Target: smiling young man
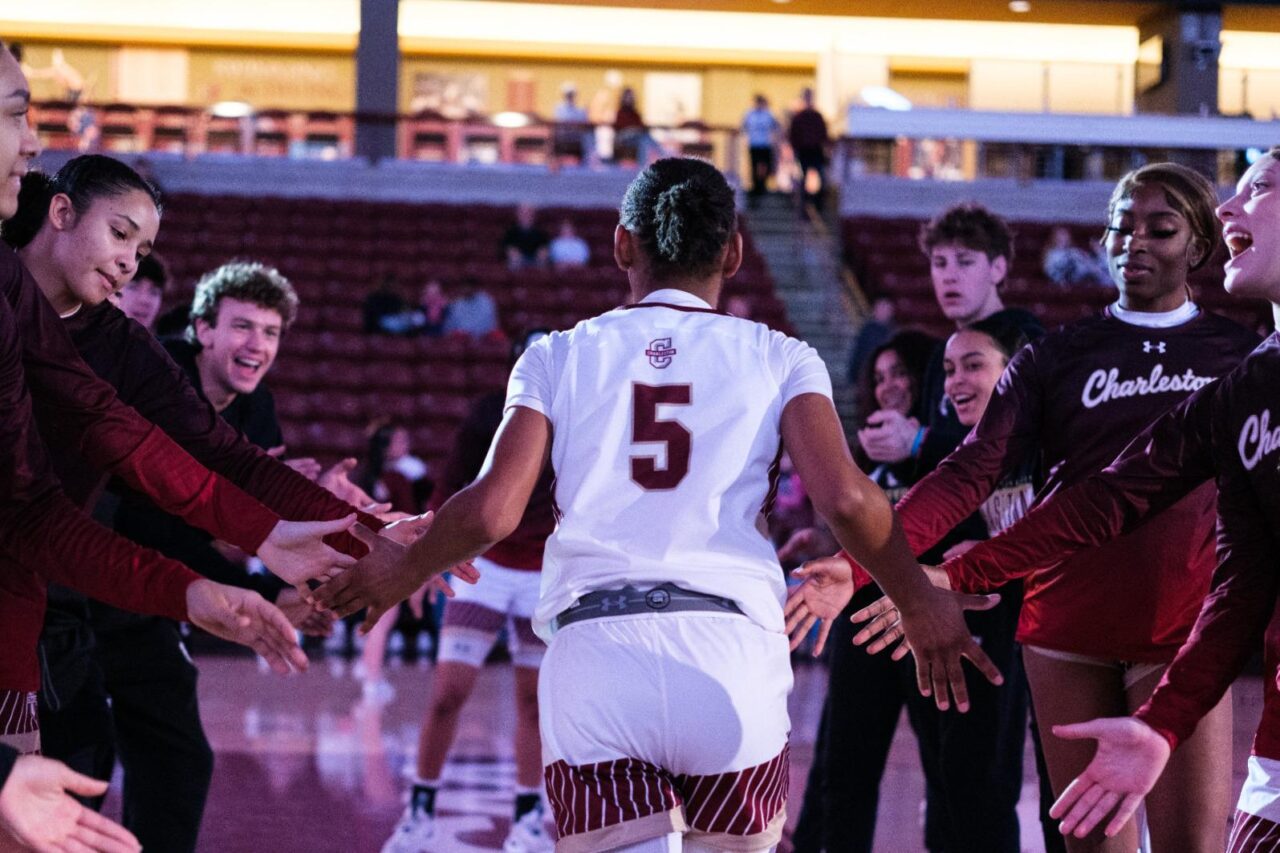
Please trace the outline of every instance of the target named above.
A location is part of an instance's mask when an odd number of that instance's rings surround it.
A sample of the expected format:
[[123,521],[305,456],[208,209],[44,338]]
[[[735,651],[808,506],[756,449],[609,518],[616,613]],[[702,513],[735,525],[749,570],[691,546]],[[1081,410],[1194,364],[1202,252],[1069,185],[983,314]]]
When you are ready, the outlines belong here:
[[[919,246],[929,263],[934,295],[944,316],[959,328],[993,317],[1021,328],[1031,339],[1044,332],[1040,322],[1027,310],[1004,307],[1000,292],[1013,258],[1013,236],[1003,219],[981,205],[968,203],[950,207],[921,228]],[[922,411],[927,419],[924,425],[893,411],[875,412],[857,437],[871,459],[886,464],[917,458],[922,475],[933,469],[964,437],[968,430],[961,424],[943,392],[943,347],[940,343],[927,368],[922,385]]]

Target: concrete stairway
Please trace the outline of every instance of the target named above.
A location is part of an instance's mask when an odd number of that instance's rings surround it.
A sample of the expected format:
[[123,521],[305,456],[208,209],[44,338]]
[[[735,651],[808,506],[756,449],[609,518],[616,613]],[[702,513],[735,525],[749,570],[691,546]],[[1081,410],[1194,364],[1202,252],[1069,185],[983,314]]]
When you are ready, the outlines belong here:
[[779,298],[785,303],[789,318],[799,337],[815,348],[826,364],[832,377],[836,403],[848,434],[853,435],[853,389],[847,381],[847,361],[853,337],[861,322],[843,289],[839,247],[836,235],[824,226],[799,217],[788,196],[771,192],[762,199],[757,207],[744,209],[743,214],[752,238],[763,256],[773,278]]

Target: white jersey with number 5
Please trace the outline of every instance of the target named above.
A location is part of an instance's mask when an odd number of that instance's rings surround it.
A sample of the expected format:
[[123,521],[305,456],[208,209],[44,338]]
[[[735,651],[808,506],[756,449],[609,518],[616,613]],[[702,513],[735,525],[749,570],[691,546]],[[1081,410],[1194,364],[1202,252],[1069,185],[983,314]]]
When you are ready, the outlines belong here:
[[556,475],[555,498],[562,517],[545,550],[541,597],[534,619],[535,631],[548,640],[550,621],[585,593],[631,585],[643,588],[665,582],[735,600],[750,619],[769,631],[782,631],[785,582],[773,547],[756,525],[771,488],[770,474],[780,454],[780,419],[785,404],[805,392],[831,396],[831,382],[824,365],[810,346],[760,324],[715,312],[703,301],[681,290],[658,290],[640,304],[615,310],[538,341],[525,352],[512,372],[506,406],[524,406],[546,415],[553,427],[551,459]]

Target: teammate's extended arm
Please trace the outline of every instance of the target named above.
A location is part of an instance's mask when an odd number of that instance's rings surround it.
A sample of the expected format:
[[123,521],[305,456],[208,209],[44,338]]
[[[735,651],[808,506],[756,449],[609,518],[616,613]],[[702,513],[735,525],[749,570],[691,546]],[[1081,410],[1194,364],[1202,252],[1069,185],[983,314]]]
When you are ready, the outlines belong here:
[[354,529],[371,547],[370,554],[355,567],[316,590],[320,602],[341,617],[368,606],[369,612],[364,626],[371,627],[386,610],[404,600],[430,578],[479,555],[511,534],[517,527],[547,459],[551,442],[551,423],[541,412],[517,405],[509,408],[495,437],[487,459],[476,480],[455,494],[439,509],[429,529],[407,549],[379,537],[365,537],[360,527]]
[[33,396],[39,396],[51,429],[61,433],[59,445],[77,448],[92,464],[120,476],[133,488],[153,498],[156,504],[249,553],[257,553],[271,569],[295,585],[310,577],[326,575],[350,562],[329,549],[313,548],[297,535],[308,529],[290,526],[266,507],[191,458],[163,432],[118,399],[112,387],[95,376],[79,356],[63,324],[15,254],[0,249],[0,288],[11,309],[20,364],[14,365]]
[[1097,546],[1135,528],[1147,518],[1172,505],[1215,475],[1210,418],[1214,396],[1219,386],[1216,382],[1207,385],[1161,416],[1128,445],[1106,469],[1048,499],[1001,534],[974,547],[965,554],[943,564],[953,588],[966,591],[992,589],[1037,570],[1051,566],[1088,547]]
[[[1213,456],[1211,414],[1219,385],[1215,380],[1161,416],[1129,444],[1108,467],[1069,488],[1056,493],[1003,532],[942,565],[952,589],[969,592],[989,590],[1058,563],[1087,548],[1100,545],[1132,529],[1214,477],[1217,464]],[[873,654],[891,646],[902,636],[892,601],[884,597],[854,614],[853,621],[870,623],[854,637]],[[896,648],[895,659],[905,655],[906,648]]]
[[783,410],[781,422],[782,439],[817,511],[827,520],[838,541],[861,563],[867,566],[885,591],[903,604],[902,618],[917,658],[917,679],[922,695],[933,696],[939,709],[948,709],[952,695],[959,710],[967,711],[969,702],[961,658],[968,658],[993,684],[1003,682],[998,669],[975,643],[963,618],[963,609],[985,609],[999,600],[994,597],[961,596],[933,587],[919,569],[886,496],[853,463],[831,399],[818,393],[804,393],[792,399]]
[[[999,380],[983,417],[965,440],[933,471],[913,486],[895,507],[909,545],[915,555],[927,551],[979,507],[1006,473],[1026,459],[1037,443],[1041,420],[1042,388],[1036,365],[1037,351],[1034,345],[1023,348],[1012,360]],[[867,581],[855,570],[855,578],[861,587]]]
[[1125,824],[1158,779],[1172,749],[1192,734],[1199,720],[1214,707],[1259,647],[1273,613],[1280,583],[1273,568],[1278,545],[1270,524],[1246,482],[1220,483],[1218,548],[1219,562],[1210,591],[1190,635],[1149,700],[1132,717],[1094,720],[1072,726],[1055,727],[1055,734],[1068,738],[1093,738],[1100,742],[1094,760],[1054,804],[1053,815],[1064,818],[1061,831],[1083,837],[1114,810],[1105,832],[1111,836]]

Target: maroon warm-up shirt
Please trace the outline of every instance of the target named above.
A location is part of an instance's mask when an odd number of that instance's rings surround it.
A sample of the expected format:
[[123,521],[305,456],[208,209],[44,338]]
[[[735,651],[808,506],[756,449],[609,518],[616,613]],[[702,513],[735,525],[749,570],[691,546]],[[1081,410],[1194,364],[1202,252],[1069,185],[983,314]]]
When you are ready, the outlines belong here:
[[[1265,661],[1263,715],[1254,740],[1254,754],[1280,761],[1280,697],[1275,680],[1280,661],[1280,614],[1277,610],[1280,500],[1280,336],[1273,334],[1226,377],[1192,396],[1151,425],[1106,469],[1052,499],[1000,536],[945,564],[954,584],[971,589],[999,583],[1140,526],[1147,518],[1213,479],[1218,489],[1217,567],[1208,594],[1188,638],[1153,695],[1137,714],[1176,745],[1191,735],[1200,718],[1214,707],[1262,641]],[[1116,564],[1112,574],[1121,575],[1132,567]]]
[[185,619],[185,589],[197,576],[179,564],[124,540],[84,516],[63,492],[33,422],[32,397],[39,399],[52,433],[63,446],[80,452],[92,464],[116,474],[169,510],[250,552],[256,551],[280,517],[188,456],[166,434],[119,401],[110,386],[95,377],[77,354],[61,322],[15,254],[6,247],[0,250],[0,289],[4,296],[0,314],[0,596],[11,603],[0,622],[0,689],[35,690],[39,683],[34,646],[42,625],[45,580],[60,582],[120,608]]
[[[998,384],[984,417],[960,446],[900,502],[897,508],[911,547],[919,554],[980,505],[1004,473],[1038,446],[1042,453],[1042,485],[1037,504],[1105,467],[1152,419],[1238,365],[1257,337],[1229,320],[1203,312],[1174,328],[1155,329],[1125,323],[1106,313],[1050,334],[1028,345],[1014,357]],[[1150,662],[1170,661],[1185,639],[1207,591],[1214,562],[1212,546],[1214,490],[1207,484],[1192,490],[1137,530],[1027,576],[1018,639],[1025,644],[1111,659]]]

